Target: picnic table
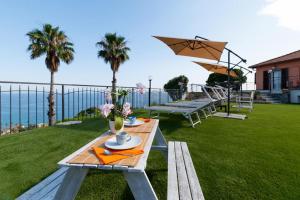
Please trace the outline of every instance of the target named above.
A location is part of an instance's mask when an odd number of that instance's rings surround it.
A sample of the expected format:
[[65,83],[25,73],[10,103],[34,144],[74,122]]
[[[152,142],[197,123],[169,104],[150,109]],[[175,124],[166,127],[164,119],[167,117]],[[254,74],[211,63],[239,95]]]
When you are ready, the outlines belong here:
[[[149,120],[151,121],[137,127],[126,127],[124,130],[133,136],[140,136],[142,139],[142,143],[136,149],[143,149],[144,153],[140,155],[138,155],[124,159],[108,164],[103,164],[95,155],[91,148],[96,147],[103,146],[106,140],[114,136],[108,131],[76,151],[59,162],[57,163],[61,167],[67,167],[66,173],[59,187],[55,196],[55,199],[74,199],[80,188],[81,184],[85,178],[90,168],[91,169],[118,171],[122,171],[123,175],[131,190],[135,199],[145,199],[156,200],[157,197],[149,180],[145,171],[148,157],[151,149],[160,150],[167,160],[168,152],[168,148],[165,140],[159,127],[159,120],[155,119]],[[154,141],[156,142],[154,146]]]

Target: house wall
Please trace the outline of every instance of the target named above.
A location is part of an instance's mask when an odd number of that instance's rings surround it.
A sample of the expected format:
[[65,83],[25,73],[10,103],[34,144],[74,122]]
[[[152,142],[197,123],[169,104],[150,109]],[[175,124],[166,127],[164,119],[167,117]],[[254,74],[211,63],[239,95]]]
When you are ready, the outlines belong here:
[[263,72],[265,71],[272,70],[273,67],[275,67],[278,69],[288,68],[288,74],[289,78],[288,79],[289,83],[289,87],[299,87],[300,85],[300,60],[296,60],[298,61],[291,61],[278,64],[275,64],[263,66],[256,68],[256,89],[259,90],[263,90]]

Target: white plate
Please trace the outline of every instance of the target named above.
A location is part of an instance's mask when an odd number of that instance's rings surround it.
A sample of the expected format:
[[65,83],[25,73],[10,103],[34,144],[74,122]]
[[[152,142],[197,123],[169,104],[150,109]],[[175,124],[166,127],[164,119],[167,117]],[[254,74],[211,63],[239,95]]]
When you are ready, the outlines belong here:
[[139,126],[140,125],[144,124],[144,121],[138,120],[134,120],[136,121],[132,124],[129,120],[125,120],[124,122],[124,126],[131,127]]
[[118,144],[116,140],[116,137],[113,137],[106,141],[105,143],[105,147],[110,148],[108,149],[121,150],[130,149],[136,147],[141,144],[142,140],[141,137],[137,136],[131,136],[131,140],[130,140],[127,142],[121,145]]

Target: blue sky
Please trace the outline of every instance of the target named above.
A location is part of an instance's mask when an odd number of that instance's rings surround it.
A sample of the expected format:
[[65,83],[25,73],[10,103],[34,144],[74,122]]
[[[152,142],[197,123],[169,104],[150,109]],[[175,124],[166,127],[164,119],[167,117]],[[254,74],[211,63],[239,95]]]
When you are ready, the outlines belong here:
[[[117,76],[119,85],[134,86],[138,81],[147,85],[148,76],[152,74],[154,87],[162,87],[164,83],[175,76],[183,74],[189,78],[191,83],[204,83],[208,76],[207,72],[191,62],[197,58],[177,56],[161,42],[150,36],[155,35],[189,38],[199,35],[213,40],[229,42],[228,47],[233,49],[248,60],[249,65],[299,49],[300,40],[298,20],[290,20],[295,18],[297,0],[172,0],[153,0],[149,1],[133,0],[128,1],[106,0],[91,0],[87,1],[73,0],[54,0],[50,1],[30,0],[23,1],[15,0],[1,1],[0,14],[0,24],[1,28],[0,37],[0,80],[29,81],[49,82],[50,75],[44,64],[44,57],[30,61],[29,54],[26,50],[29,43],[26,33],[35,28],[40,28],[45,23],[50,23],[63,29],[75,45],[75,60],[69,65],[61,64],[59,71],[56,75],[56,82],[65,83],[99,84],[106,85],[111,83],[111,72],[110,67],[97,57],[97,50],[95,43],[101,39],[106,32],[116,32],[126,37],[128,41],[128,45],[131,49],[129,61],[122,65]],[[253,81],[251,76],[248,81]]]

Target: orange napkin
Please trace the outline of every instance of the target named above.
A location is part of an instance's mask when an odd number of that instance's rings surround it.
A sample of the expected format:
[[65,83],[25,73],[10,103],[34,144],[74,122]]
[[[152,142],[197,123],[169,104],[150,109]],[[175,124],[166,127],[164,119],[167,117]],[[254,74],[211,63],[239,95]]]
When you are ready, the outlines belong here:
[[[132,157],[128,155],[132,155],[133,156],[138,155],[144,153],[144,151],[142,150],[136,149],[135,151],[134,149],[128,150],[109,150],[113,153],[110,155],[103,154],[105,149],[100,147],[93,147],[93,150],[96,156],[103,164],[107,164],[121,160],[127,158]],[[121,154],[125,154],[126,155],[121,155]]]
[[144,118],[140,117],[142,118],[138,118],[136,119],[141,120],[145,122],[145,123],[150,122],[150,118]]

